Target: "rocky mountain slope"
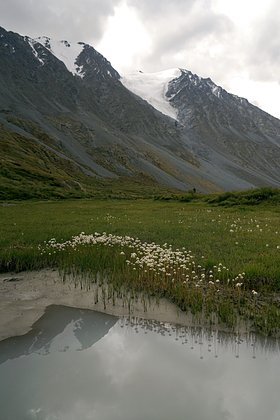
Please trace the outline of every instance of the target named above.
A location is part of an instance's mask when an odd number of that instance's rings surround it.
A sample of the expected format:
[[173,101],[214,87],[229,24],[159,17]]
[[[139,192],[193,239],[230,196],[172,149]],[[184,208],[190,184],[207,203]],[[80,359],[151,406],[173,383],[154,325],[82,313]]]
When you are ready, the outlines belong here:
[[[1,131],[7,139],[11,134],[27,139],[35,146],[42,148],[58,160],[74,166],[73,182],[85,189],[105,182],[122,183],[126,180],[138,182],[144,180],[150,185],[158,185],[185,190],[192,188],[202,191],[226,190],[268,185],[280,186],[280,121],[250,104],[247,100],[231,95],[208,79],[202,79],[188,71],[179,69],[151,75],[138,72],[133,75],[121,76],[102,55],[89,45],[80,42],[56,41],[46,37],[32,39],[0,28],[0,119]],[[12,155],[10,146],[1,151],[1,165],[10,164],[10,181],[13,177],[11,167],[23,165],[24,154],[16,159]],[[76,179],[76,171],[88,179],[86,184]],[[49,165],[49,157],[45,157],[45,167]]]
[[200,168],[203,173],[208,173],[209,178],[214,181],[213,175],[218,178],[217,182],[225,189],[245,188],[254,185],[279,185],[280,153],[280,121],[249,103],[246,99],[230,94],[214,83],[210,78],[204,79],[184,69],[174,69],[168,71],[150,74],[139,72],[132,73],[121,79],[124,85],[150,103],[160,111],[176,119],[176,125],[180,127],[182,135],[191,151],[200,162]]

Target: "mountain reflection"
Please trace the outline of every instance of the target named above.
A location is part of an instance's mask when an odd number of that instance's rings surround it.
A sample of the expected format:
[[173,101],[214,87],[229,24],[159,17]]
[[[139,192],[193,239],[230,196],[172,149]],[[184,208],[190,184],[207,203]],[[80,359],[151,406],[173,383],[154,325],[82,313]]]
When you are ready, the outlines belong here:
[[46,310],[44,314],[38,321],[34,323],[30,332],[22,336],[12,337],[0,342],[0,364],[10,359],[14,359],[27,354],[38,353],[42,355],[46,355],[54,351],[83,350],[91,347],[97,342],[105,336],[118,320],[118,318],[114,316],[90,310],[84,310],[62,306],[50,305]]

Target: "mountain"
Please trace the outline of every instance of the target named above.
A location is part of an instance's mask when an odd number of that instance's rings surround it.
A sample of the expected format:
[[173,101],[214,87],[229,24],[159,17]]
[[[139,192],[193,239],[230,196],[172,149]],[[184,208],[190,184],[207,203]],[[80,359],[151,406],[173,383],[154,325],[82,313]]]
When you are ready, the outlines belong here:
[[203,174],[207,173],[209,178],[216,181],[223,189],[235,189],[248,188],[252,186],[271,185],[279,186],[280,152],[280,121],[251,104],[246,99],[230,94],[213,82],[210,78],[204,79],[185,69],[174,69],[149,75],[139,72],[132,73],[123,77],[123,84],[129,89],[147,101],[160,111],[174,118],[182,131],[182,135],[191,151],[200,163],[200,169]]
[[55,187],[56,196],[64,196],[68,190],[70,196],[92,195],[97,191],[131,190],[140,188],[152,192],[161,189],[174,189],[185,190],[195,188],[201,191],[211,191],[246,188],[256,186],[280,186],[280,121],[257,108],[244,99],[231,95],[208,79],[203,79],[182,68],[153,74],[138,72],[128,75],[120,75],[103,56],[91,46],[82,42],[72,43],[65,40],[57,41],[47,37],[32,39],[0,28],[0,129],[2,141],[0,179],[2,198],[8,197],[11,190],[17,195],[24,185],[35,191],[35,196],[42,197]]

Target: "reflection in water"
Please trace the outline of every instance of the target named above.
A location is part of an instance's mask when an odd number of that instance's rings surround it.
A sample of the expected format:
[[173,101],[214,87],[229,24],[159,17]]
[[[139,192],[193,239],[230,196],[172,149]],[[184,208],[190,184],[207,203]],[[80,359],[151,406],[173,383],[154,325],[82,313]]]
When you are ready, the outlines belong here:
[[[103,337],[118,320],[117,317],[101,313],[88,310],[84,310],[61,306],[51,305],[46,309],[45,313],[33,326],[31,331],[23,336],[9,338],[0,342],[0,364],[7,360],[34,353],[47,354],[54,350],[61,351],[67,351],[70,347],[64,339],[67,337],[68,342],[78,350],[83,350],[89,348]],[[55,337],[59,337],[56,344]],[[72,338],[76,337],[76,342]]]
[[206,352],[211,353],[217,359],[219,354],[219,349],[223,352],[225,349],[237,358],[240,356],[240,349],[246,347],[246,352],[242,352],[245,357],[249,357],[256,358],[257,352],[276,352],[280,354],[280,341],[266,337],[259,336],[252,333],[242,334],[230,334],[216,329],[206,329],[195,327],[189,327],[174,325],[167,323],[142,319],[135,317],[119,320],[121,328],[127,327],[139,333],[140,328],[146,334],[150,332],[159,334],[163,336],[170,336],[175,340],[188,347],[192,350],[199,350],[201,360]]
[[252,335],[232,336],[215,331],[174,326],[170,324],[133,318],[118,318],[97,312],[63,307],[51,306],[39,321],[35,323],[31,332],[24,336],[0,341],[0,418],[4,420],[87,420],[169,420],[173,418],[177,420],[189,419],[194,420],[280,420],[279,388],[280,384],[279,343],[275,340],[261,339]]

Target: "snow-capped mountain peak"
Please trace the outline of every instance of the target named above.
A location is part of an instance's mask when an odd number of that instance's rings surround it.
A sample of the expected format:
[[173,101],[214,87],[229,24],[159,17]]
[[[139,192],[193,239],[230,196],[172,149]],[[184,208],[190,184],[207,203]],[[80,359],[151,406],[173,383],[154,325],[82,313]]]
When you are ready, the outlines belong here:
[[39,37],[33,40],[33,42],[38,42],[46,48],[58,59],[64,63],[66,67],[73,75],[77,75],[82,77],[82,72],[80,67],[76,63],[77,59],[83,50],[85,45],[83,42],[76,42],[70,43],[65,40],[56,40],[48,37],[42,36],[44,37]]
[[48,52],[64,64],[69,72],[74,75],[84,79],[98,76],[100,80],[110,79],[119,80],[120,76],[117,71],[113,68],[108,60],[99,53],[90,45],[83,42],[69,42],[66,40],[58,40],[44,36],[33,39],[29,37],[25,37],[25,41],[28,43],[34,57],[39,61],[41,66],[44,66],[48,60]]
[[162,113],[176,120],[177,118],[177,111],[170,102],[170,98],[166,96],[168,89],[169,83],[173,80],[181,76],[182,71],[177,68],[154,73],[146,73],[139,71],[132,72],[122,76],[120,80],[125,87],[148,102],[155,108]]
[[192,88],[205,90],[209,95],[213,95],[218,98],[221,97],[223,89],[215,84],[210,78],[205,79],[195,74],[188,70],[176,68],[154,73],[145,73],[141,71],[138,71],[126,74],[121,79],[122,84],[128,89],[145,100],[162,113],[176,120],[178,119],[178,111],[175,106],[173,99],[183,88],[193,89]]

